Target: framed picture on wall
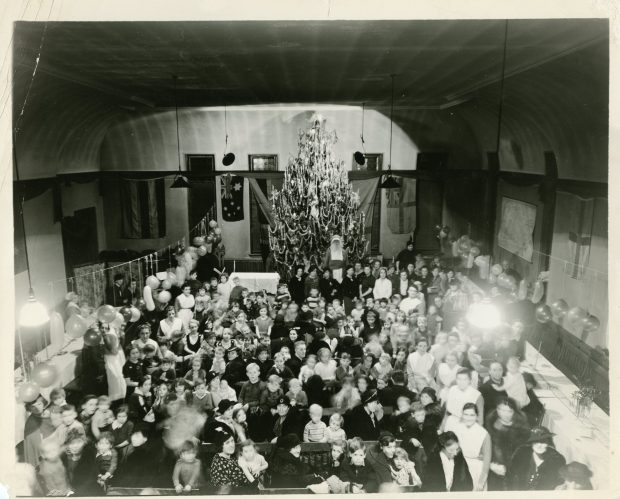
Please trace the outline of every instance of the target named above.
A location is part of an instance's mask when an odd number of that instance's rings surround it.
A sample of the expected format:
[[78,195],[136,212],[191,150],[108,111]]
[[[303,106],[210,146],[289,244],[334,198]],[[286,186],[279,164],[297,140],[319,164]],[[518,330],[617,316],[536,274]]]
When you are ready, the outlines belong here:
[[364,155],[366,161],[364,165],[359,165],[355,160],[353,157],[352,164],[352,171],[378,171],[382,170],[383,154],[381,153],[368,153]]
[[254,172],[269,171],[278,171],[278,154],[250,154],[249,157],[249,170]]
[[501,215],[500,226],[498,234],[498,245],[502,248],[516,255],[529,262],[532,262],[533,250],[533,234],[536,221],[536,215],[537,209],[535,205],[507,197],[502,197]]

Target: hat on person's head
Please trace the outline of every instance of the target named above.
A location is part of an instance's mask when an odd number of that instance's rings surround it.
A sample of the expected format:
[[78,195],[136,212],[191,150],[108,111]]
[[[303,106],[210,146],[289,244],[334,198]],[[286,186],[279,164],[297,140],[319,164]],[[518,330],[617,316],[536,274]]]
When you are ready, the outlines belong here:
[[537,443],[541,442],[544,443],[548,443],[548,440],[556,434],[551,432],[546,428],[541,426],[539,427],[535,427],[530,430],[530,434],[528,439],[526,443]]
[[232,346],[226,351],[227,355],[233,352],[237,353],[237,355],[239,355],[241,354],[241,350],[239,347],[235,346]]
[[362,394],[361,401],[362,404],[365,405],[371,402],[378,401],[378,396],[376,391],[374,390],[369,390]]
[[221,323],[222,327],[226,328],[230,328],[232,325],[232,321],[229,319],[223,319]]
[[276,447],[284,449],[289,450],[301,444],[300,438],[294,433],[290,433],[290,434],[279,436],[276,442]]
[[229,409],[235,405],[235,402],[231,401],[227,399],[223,399],[219,402],[218,407],[218,413],[223,414]]
[[113,279],[115,280],[113,281],[124,280],[124,275],[121,273],[115,273]]
[[572,462],[563,466],[559,471],[560,476],[565,480],[582,484],[590,485],[591,487],[590,481],[592,474],[591,470],[584,464],[579,462]]
[[286,395],[284,395],[279,398],[278,399],[275,404],[276,408],[279,405],[286,405],[290,407],[291,406],[291,402],[289,397]]
[[220,425],[215,428],[213,432],[213,442],[220,450],[224,443],[234,436],[231,430],[225,425]]

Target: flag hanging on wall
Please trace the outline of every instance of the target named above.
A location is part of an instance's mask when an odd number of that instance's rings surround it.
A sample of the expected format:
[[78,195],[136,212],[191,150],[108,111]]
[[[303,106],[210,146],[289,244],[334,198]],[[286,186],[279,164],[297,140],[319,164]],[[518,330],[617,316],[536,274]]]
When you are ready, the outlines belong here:
[[164,179],[135,181],[124,180],[121,183],[122,237],[134,239],[153,239],[165,237],[166,231],[165,188]]
[[585,268],[588,264],[590,252],[594,211],[594,199],[584,199],[574,195],[566,195],[570,197],[570,204],[568,208],[570,215],[568,218],[569,222],[568,233],[568,259],[569,263],[566,266],[566,272],[572,279],[582,279]]
[[401,177],[399,180],[401,184],[400,188],[387,190],[387,223],[390,230],[393,234],[406,234],[414,231],[416,226],[416,179]]
[[244,178],[240,176],[226,175],[220,176],[221,186],[221,204],[222,216],[224,221],[239,221],[244,219],[244,211],[243,207],[244,195]]

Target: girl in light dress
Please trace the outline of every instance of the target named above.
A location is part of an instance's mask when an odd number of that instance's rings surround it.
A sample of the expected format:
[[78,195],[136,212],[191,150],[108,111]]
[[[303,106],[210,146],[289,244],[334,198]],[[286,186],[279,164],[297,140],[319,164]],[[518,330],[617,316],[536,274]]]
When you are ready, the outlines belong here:
[[457,356],[453,353],[448,353],[445,357],[445,362],[440,363],[437,370],[437,381],[440,400],[444,401],[446,400],[449,388],[455,383],[457,373],[461,368],[457,360]]
[[394,453],[393,464],[390,468],[393,480],[397,484],[403,486],[413,485],[414,486],[421,486],[422,482],[416,471],[414,463],[409,458],[407,451],[401,448],[397,448]]
[[315,374],[315,369],[317,362],[317,357],[311,353],[306,359],[305,364],[301,367],[300,371],[299,378],[302,384],[305,384],[309,378]]
[[480,392],[471,386],[471,372],[468,368],[463,368],[458,371],[455,384],[449,388],[445,401],[446,413],[442,427],[443,431],[447,431],[452,430],[453,426],[458,423],[461,419],[463,408],[467,403],[474,403],[478,408],[478,414],[477,418],[479,423],[483,423],[482,417],[483,413],[483,400]]
[[427,386],[434,388],[435,384],[434,378],[436,368],[434,358],[427,352],[428,344],[426,340],[419,340],[416,346],[416,351],[410,354],[407,361],[407,376],[409,389],[418,393]]
[[193,309],[195,305],[195,299],[191,292],[191,286],[188,284],[184,284],[182,290],[182,294],[178,295],[175,301],[175,308],[178,316],[182,321],[186,330],[188,328],[190,320],[193,319]]

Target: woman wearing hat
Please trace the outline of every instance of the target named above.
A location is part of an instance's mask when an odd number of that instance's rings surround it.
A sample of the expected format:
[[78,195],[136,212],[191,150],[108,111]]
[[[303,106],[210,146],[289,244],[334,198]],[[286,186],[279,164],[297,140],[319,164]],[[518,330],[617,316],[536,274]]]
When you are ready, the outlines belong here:
[[507,477],[512,456],[519,445],[528,439],[529,433],[529,427],[526,416],[519,410],[515,401],[507,397],[498,401],[495,408],[486,419],[485,426],[491,438],[492,446],[492,454],[488,479],[488,490],[507,490]]
[[303,427],[300,420],[300,416],[297,407],[292,407],[289,397],[283,394],[276,402],[275,407],[276,412],[273,416],[270,430],[272,442],[276,442],[282,435],[287,435],[293,433],[300,437]]
[[331,239],[331,243],[323,258],[323,268],[329,268],[332,274],[332,278],[339,283],[341,283],[343,279],[343,269],[347,266],[348,260],[348,251],[342,247],[342,241],[340,235],[334,235]]
[[527,443],[518,448],[512,457],[511,463],[506,475],[510,490],[552,490],[564,482],[559,472],[565,464],[565,459],[553,446],[552,438],[554,434],[544,427],[536,427],[531,430]]
[[235,437],[236,437],[235,426],[234,421],[232,416],[235,408],[236,403],[226,399],[222,399],[218,405],[216,415],[206,424],[204,432],[206,441],[210,440],[209,436],[214,436],[219,429],[225,431]]
[[210,481],[219,488],[218,493],[223,493],[228,494],[235,493],[239,494],[251,492],[257,485],[257,481],[242,459],[240,463],[235,457],[235,453],[236,449],[234,436],[221,427],[214,430],[214,439],[217,450],[210,467]]
[[300,457],[301,453],[301,441],[298,435],[292,433],[281,435],[277,440],[273,452],[269,462],[269,466],[271,483],[271,487],[280,488],[301,488],[313,484],[320,483],[323,481],[321,477],[313,473],[309,465],[301,461]]
[[380,433],[380,419],[377,415],[379,407],[377,392],[374,390],[369,390],[362,395],[361,404],[352,409],[348,418],[349,422],[348,426],[347,435],[354,437],[359,437],[365,441],[378,440]]
[[579,462],[572,462],[560,468],[559,473],[564,481],[564,483],[558,486],[555,490],[592,490],[593,488],[591,481],[592,473],[587,466]]

